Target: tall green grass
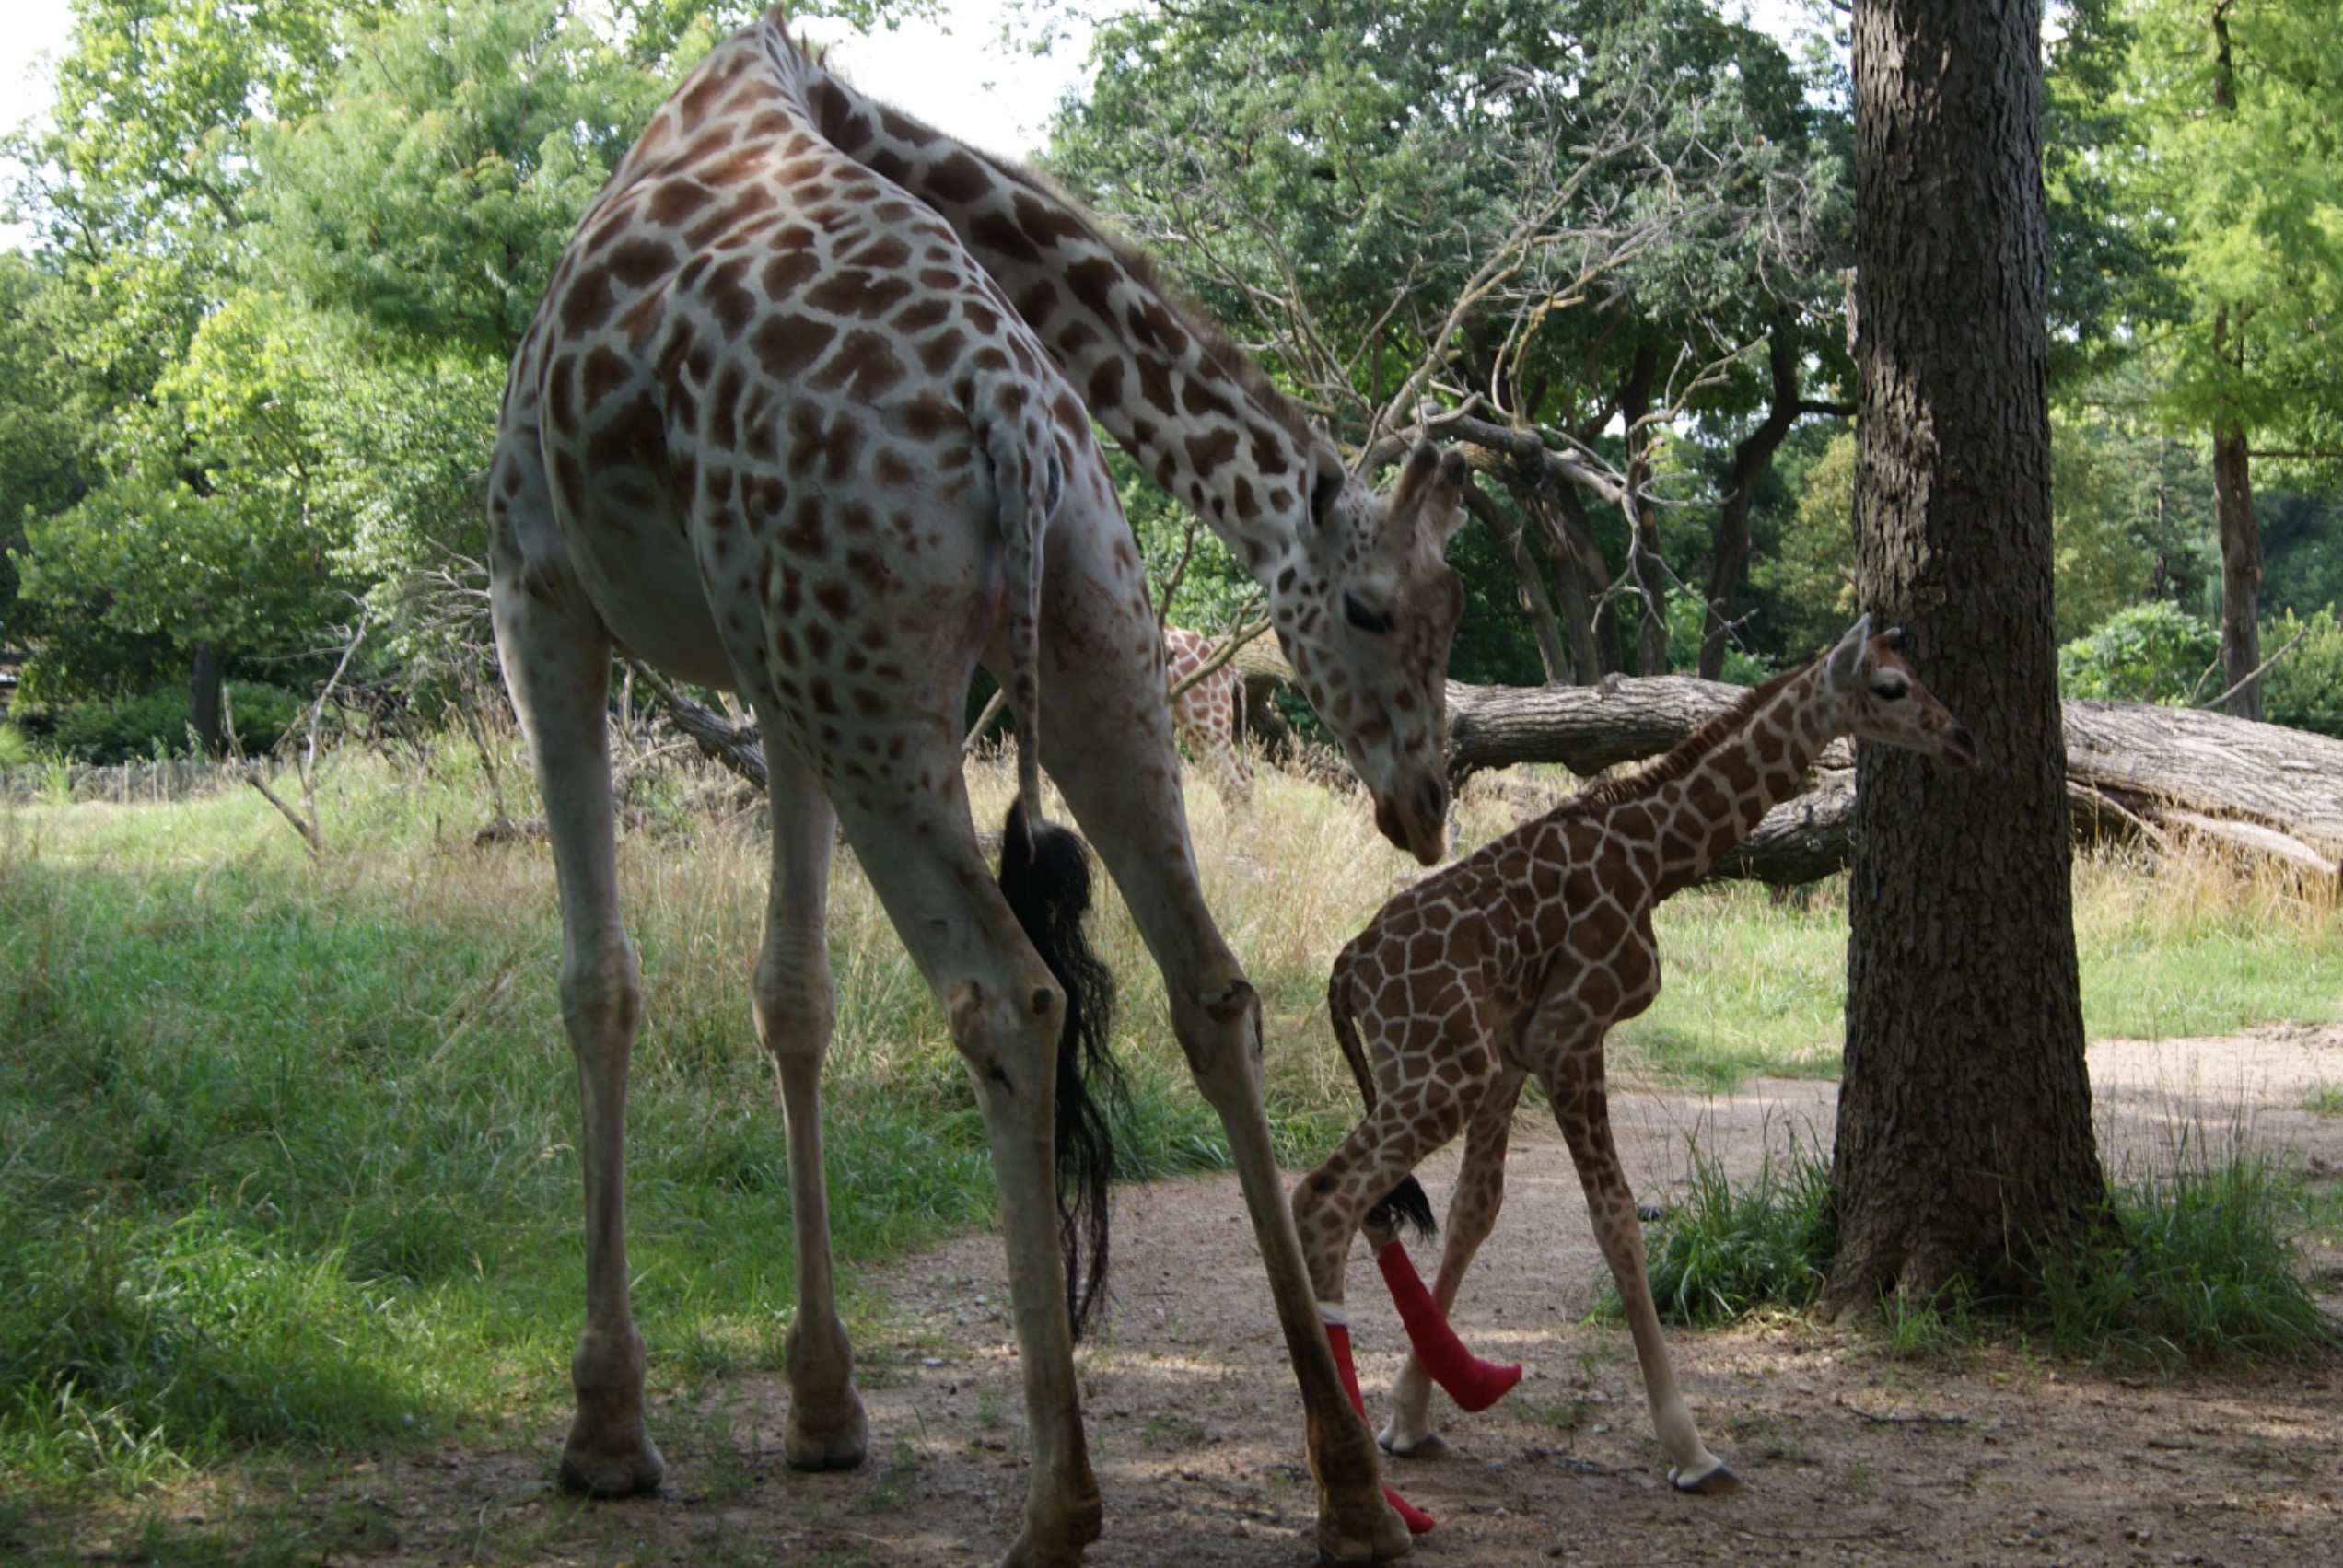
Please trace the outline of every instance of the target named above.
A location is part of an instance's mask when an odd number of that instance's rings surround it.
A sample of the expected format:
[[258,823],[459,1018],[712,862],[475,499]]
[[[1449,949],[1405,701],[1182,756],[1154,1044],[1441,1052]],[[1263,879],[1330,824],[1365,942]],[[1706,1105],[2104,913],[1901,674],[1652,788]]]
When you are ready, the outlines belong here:
[[[560,931],[542,844],[472,845],[490,793],[480,758],[449,746],[414,763],[343,756],[321,778],[321,863],[249,791],[143,807],[49,803],[0,813],[0,1498],[114,1493],[250,1453],[327,1453],[517,1423],[535,1434],[558,1427],[580,1307],[576,1086],[554,993]],[[647,989],[631,1097],[630,1259],[655,1381],[674,1388],[740,1367],[775,1365],[792,1303],[785,1144],[767,1065],[751,1039],[745,987],[763,911],[767,852],[719,777],[657,767],[629,770],[620,877]],[[849,1311],[866,1331],[884,1306],[853,1297],[856,1266],[992,1216],[984,1133],[940,1018],[848,854],[833,874],[831,954],[841,1005],[825,1092],[832,1209]],[[1265,1000],[1265,1080],[1282,1158],[1310,1164],[1358,1119],[1357,1094],[1323,1025],[1323,979],[1337,949],[1417,869],[1380,842],[1360,805],[1269,772],[1242,817],[1200,788],[1190,801],[1208,900]],[[1842,896],[1829,886],[1779,906],[1755,888],[1692,891],[1661,912],[1668,989],[1614,1043],[1630,1070],[1722,1088],[1753,1073],[1835,1071],[1845,934]],[[2308,1010],[2307,988],[2338,980],[2332,920],[2205,883],[2185,909],[2116,866],[2080,893],[2085,953],[2161,951],[2159,1024],[2187,1030]],[[1096,933],[1124,987],[1125,1174],[1137,1178],[1224,1166],[1226,1141],[1188,1080],[1153,966],[1110,888]],[[1756,1299],[1757,1286],[1708,1283],[1760,1269],[1740,1243],[1689,1255],[1684,1298]],[[998,822],[1010,783],[981,769],[971,782],[979,823]],[[521,761],[509,746],[496,760],[509,810],[533,810]],[[1467,847],[1511,826],[1509,809],[1478,802],[1463,821]]]
[[[2298,1238],[2331,1224],[2335,1196],[2233,1139],[2217,1152],[2184,1139],[2162,1168],[2114,1182],[2107,1231],[2073,1256],[2036,1259],[2024,1295],[1988,1298],[1956,1287],[1941,1301],[1885,1301],[1886,1342],[1892,1349],[1925,1354],[2012,1332],[2069,1359],[2122,1365],[2285,1359],[2343,1344],[2343,1326],[2324,1315],[2305,1279]],[[1751,1181],[1735,1184],[1693,1144],[1684,1196],[1650,1228],[1648,1268],[1655,1300],[1664,1320],[1711,1327],[1770,1309],[1802,1312],[1816,1300],[1836,1249],[1825,1153],[1793,1142],[1780,1156],[1770,1152]]]

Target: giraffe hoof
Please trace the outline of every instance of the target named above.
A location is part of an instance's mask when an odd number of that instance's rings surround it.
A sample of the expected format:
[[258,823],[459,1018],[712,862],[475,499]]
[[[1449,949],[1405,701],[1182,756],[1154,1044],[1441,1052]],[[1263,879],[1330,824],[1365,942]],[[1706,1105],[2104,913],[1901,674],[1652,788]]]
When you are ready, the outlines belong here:
[[1719,1460],[1712,1460],[1708,1468],[1689,1471],[1672,1469],[1669,1477],[1672,1486],[1680,1493],[1700,1495],[1723,1495],[1745,1490],[1746,1483],[1737,1477]]
[[1379,1487],[1372,1502],[1374,1512],[1372,1522],[1360,1527],[1358,1520],[1336,1520],[1322,1515],[1316,1535],[1319,1568],[1354,1568],[1393,1561],[1410,1552],[1414,1539],[1397,1512],[1385,1502]]
[[558,1471],[558,1484],[564,1492],[597,1499],[616,1499],[659,1492],[664,1481],[664,1461],[647,1437],[638,1437],[639,1446],[631,1452],[592,1451],[573,1441],[564,1453]]
[[1400,1458],[1444,1458],[1451,1454],[1450,1446],[1439,1433],[1428,1432],[1411,1439],[1403,1437],[1390,1425],[1378,1437],[1378,1444],[1385,1453]]
[[858,1469],[868,1455],[868,1424],[860,1400],[849,1390],[844,1409],[825,1418],[801,1421],[794,1402],[785,1423],[783,1448],[785,1464],[790,1469],[810,1471],[831,1471]]

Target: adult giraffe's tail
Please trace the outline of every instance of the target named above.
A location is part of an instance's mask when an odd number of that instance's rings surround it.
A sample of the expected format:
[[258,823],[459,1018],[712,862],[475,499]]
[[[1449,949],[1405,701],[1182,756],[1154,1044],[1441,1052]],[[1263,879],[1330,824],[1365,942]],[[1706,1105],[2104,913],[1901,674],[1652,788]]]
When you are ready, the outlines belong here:
[[[1329,1018],[1338,1045],[1358,1087],[1367,1111],[1371,1115],[1378,1102],[1378,1092],[1367,1056],[1358,1037],[1351,1007],[1350,949],[1346,947],[1338,957],[1329,981],[1327,997]],[[1393,1234],[1408,1229],[1428,1239],[1437,1234],[1437,1222],[1429,1198],[1412,1173],[1405,1176],[1367,1212],[1365,1224]]]
[[1110,1118],[1102,1100],[1120,1087],[1109,1050],[1115,1001],[1113,977],[1089,944],[1081,923],[1090,905],[1090,877],[1086,850],[1076,834],[1043,819],[1040,775],[1040,624],[1046,529],[1062,496],[1063,474],[1054,440],[1024,388],[1005,378],[976,376],[962,389],[973,426],[991,461],[1002,535],[1011,663],[1009,689],[1019,763],[1019,792],[1005,822],[999,886],[1021,928],[1066,996],[1055,1076],[1054,1137],[1061,1238],[1069,1318],[1078,1338],[1104,1284],[1109,1251],[1109,1187],[1114,1166]]

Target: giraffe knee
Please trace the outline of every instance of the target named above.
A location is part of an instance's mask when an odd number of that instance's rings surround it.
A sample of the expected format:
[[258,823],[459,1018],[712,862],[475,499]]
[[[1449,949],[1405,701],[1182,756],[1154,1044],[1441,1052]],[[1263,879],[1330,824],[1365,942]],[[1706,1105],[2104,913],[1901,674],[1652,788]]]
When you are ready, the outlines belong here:
[[565,1024],[575,1049],[583,1055],[626,1050],[631,1043],[641,1012],[641,987],[635,951],[623,935],[614,941],[565,956],[559,982],[559,993]]
[[760,1042],[783,1071],[802,1064],[818,1071],[834,1028],[835,994],[825,966],[818,956],[811,962],[795,961],[769,951],[759,958],[753,980],[752,999]]

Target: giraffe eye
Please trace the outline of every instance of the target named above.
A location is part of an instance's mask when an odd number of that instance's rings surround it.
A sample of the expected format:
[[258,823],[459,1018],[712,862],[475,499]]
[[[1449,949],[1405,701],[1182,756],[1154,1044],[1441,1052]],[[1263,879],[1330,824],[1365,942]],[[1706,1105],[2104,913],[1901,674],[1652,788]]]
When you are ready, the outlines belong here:
[[1363,632],[1379,635],[1390,633],[1393,623],[1388,611],[1374,609],[1346,591],[1343,599],[1345,617],[1351,625]]
[[1907,685],[1901,678],[1888,677],[1874,681],[1871,688],[1875,696],[1883,701],[1892,702],[1902,700],[1907,695]]

